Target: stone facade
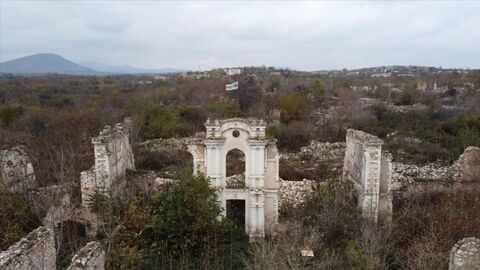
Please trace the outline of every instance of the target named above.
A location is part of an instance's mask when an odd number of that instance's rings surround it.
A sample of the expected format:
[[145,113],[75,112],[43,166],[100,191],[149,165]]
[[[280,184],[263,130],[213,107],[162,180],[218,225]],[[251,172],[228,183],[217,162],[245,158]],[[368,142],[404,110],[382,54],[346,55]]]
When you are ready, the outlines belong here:
[[480,239],[475,238],[465,238],[458,241],[452,249],[450,253],[450,257],[449,270],[480,270]]
[[[343,173],[344,179],[350,179],[354,184],[359,196],[359,205],[365,218],[370,219],[376,224],[379,219],[379,215],[388,215],[384,218],[388,220],[391,212],[391,206],[390,177],[392,169],[391,164],[391,156],[382,151],[383,141],[377,137],[367,133],[358,130],[348,129],[346,139],[346,148]],[[380,217],[381,221],[384,217]]]
[[54,235],[52,231],[43,227],[39,227],[30,233],[24,238],[8,249],[0,253],[0,269],[5,270],[22,270],[41,269],[56,270],[56,253]]
[[95,165],[91,170],[82,172],[81,177],[82,205],[86,206],[91,195],[98,191],[107,192],[108,194],[115,195],[119,194],[125,186],[126,170],[135,170],[133,153],[130,145],[128,128],[122,123],[117,123],[114,128],[107,126],[100,132],[99,136],[91,139],[94,146],[95,160]]
[[89,242],[77,252],[72,259],[72,263],[66,270],[103,270],[105,266],[105,252],[100,242]]
[[[264,237],[265,233],[272,232],[278,221],[278,190],[281,183],[278,175],[279,171],[279,154],[275,142],[265,137],[266,124],[263,120],[249,119],[249,120],[236,118],[221,121],[217,120],[213,121],[207,120],[206,125],[206,138],[190,142],[187,149],[193,154],[194,173],[205,173],[211,180],[211,185],[218,189],[219,203],[224,211],[222,215],[226,215],[227,200],[245,200],[245,228],[251,239]],[[245,184],[243,188],[227,188],[226,157],[228,152],[236,148],[245,154]]]
[[0,151],[0,179],[6,189],[11,192],[17,193],[21,193],[25,192],[29,189],[37,188],[37,184],[32,164],[23,146],[16,146],[6,150]]

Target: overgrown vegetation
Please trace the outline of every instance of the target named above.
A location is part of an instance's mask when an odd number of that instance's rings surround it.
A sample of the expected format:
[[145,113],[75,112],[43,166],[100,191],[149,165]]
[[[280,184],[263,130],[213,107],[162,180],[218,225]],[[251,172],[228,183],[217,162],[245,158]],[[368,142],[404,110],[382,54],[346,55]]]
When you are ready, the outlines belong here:
[[227,219],[218,219],[221,210],[216,201],[216,191],[209,186],[208,180],[205,176],[201,175],[195,177],[190,174],[182,174],[177,177],[175,182],[164,192],[150,197],[139,194],[127,202],[119,200],[112,201],[99,193],[92,199],[92,210],[99,214],[106,220],[111,221],[105,226],[108,238],[107,269],[222,269],[228,268],[239,269],[247,240],[242,229],[236,227]]
[[0,182],[0,209],[1,207],[0,216],[0,250],[4,250],[34,229],[38,227],[40,223],[39,217],[33,212],[30,205],[29,206],[30,201],[26,195],[18,195],[7,193],[4,189],[2,184]]
[[[0,81],[0,144],[2,148],[22,144],[27,147],[40,185],[78,183],[79,173],[94,164],[91,140],[103,126],[118,123],[126,116],[132,116],[136,124],[133,138],[135,143],[148,139],[190,136],[203,131],[203,125],[207,118],[253,117],[262,118],[270,123],[266,134],[278,140],[277,145],[282,152],[295,152],[314,139],[321,141],[344,141],[346,128],[357,128],[374,134],[385,140],[385,148],[392,152],[395,160],[413,163],[452,162],[470,145],[480,146],[480,93],[464,84],[480,82],[480,72],[420,75],[416,78],[393,77],[387,80],[360,74],[355,76],[323,75],[283,70],[272,76],[273,68],[245,68],[244,74],[228,78],[220,76],[198,79],[171,76],[166,80],[143,85],[137,82],[149,78],[130,76],[83,77],[54,75],[34,77],[1,76]],[[140,193],[130,199],[112,199],[99,193],[93,198],[92,207],[106,222],[97,237],[106,243],[109,269],[332,269],[445,269],[448,251],[459,238],[470,236],[480,237],[480,202],[475,194],[458,192],[449,194],[422,194],[414,198],[405,198],[396,206],[392,231],[364,224],[360,218],[351,184],[335,180],[320,185],[299,209],[282,209],[283,230],[261,243],[247,244],[244,233],[227,221],[216,218],[220,210],[215,202],[215,192],[209,188],[205,177],[191,177],[184,175],[164,193],[151,197]],[[5,249],[41,223],[24,196],[0,193],[0,248]],[[176,172],[185,167],[191,168],[184,153],[179,151],[150,152],[139,150],[135,156],[138,169]],[[320,179],[333,177],[329,165],[316,162],[282,160],[280,175],[290,179]],[[432,93],[416,90],[416,80],[434,81],[450,87],[445,93]],[[84,239],[72,237],[59,265],[67,265],[74,248]],[[228,93],[224,92],[224,83],[232,80],[240,81],[240,91]],[[313,249],[315,258],[305,258],[298,252],[302,249]],[[64,235],[72,235],[76,225],[66,225]],[[301,162],[303,167],[312,170],[297,170]]]

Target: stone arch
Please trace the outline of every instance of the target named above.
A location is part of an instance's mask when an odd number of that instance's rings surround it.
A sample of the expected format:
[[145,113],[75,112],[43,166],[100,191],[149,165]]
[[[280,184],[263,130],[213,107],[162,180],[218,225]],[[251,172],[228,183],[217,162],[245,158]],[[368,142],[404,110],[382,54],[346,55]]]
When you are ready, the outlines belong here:
[[198,173],[204,173],[206,172],[205,167],[205,148],[203,145],[199,144],[190,144],[188,145],[187,146],[187,151],[189,152],[192,157],[192,166],[193,174],[195,175]]

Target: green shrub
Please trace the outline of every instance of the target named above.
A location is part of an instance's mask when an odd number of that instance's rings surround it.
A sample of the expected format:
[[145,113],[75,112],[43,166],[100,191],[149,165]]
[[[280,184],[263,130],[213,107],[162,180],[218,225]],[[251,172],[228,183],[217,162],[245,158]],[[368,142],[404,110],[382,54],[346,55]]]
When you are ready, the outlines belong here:
[[229,100],[218,100],[211,103],[212,104],[208,107],[208,111],[212,118],[219,119],[233,118],[234,117],[243,115],[242,113],[237,110],[237,106],[236,102]]
[[33,212],[27,196],[12,194],[6,192],[0,180],[0,250],[4,250],[28,234],[29,232],[38,227],[41,223],[37,215]]
[[276,106],[281,112],[281,119],[280,119],[282,123],[290,123],[291,121],[300,120],[306,116],[308,112],[307,100],[305,96],[299,93],[293,92],[291,93],[284,94],[278,97],[277,101]]
[[267,135],[276,139],[278,148],[282,151],[289,151],[294,152],[299,151],[300,148],[309,144],[311,139],[311,135],[310,128],[306,123],[302,122],[293,122],[287,125],[273,126],[267,127]]
[[194,135],[194,133],[203,129],[203,125],[206,120],[206,115],[201,109],[187,106],[171,106],[163,108],[152,108],[147,110],[141,130],[142,134],[145,139],[178,137],[182,137]]
[[107,269],[175,269],[179,268],[190,269],[201,269],[238,268],[245,249],[246,241],[244,231],[238,231],[228,219],[218,219],[221,210],[217,203],[216,191],[209,186],[209,181],[204,175],[194,176],[183,174],[178,176],[166,192],[158,194],[150,198],[141,197],[130,202],[124,209],[124,215],[121,220],[124,229],[110,241],[112,245],[108,253]]
[[0,122],[4,127],[8,127],[10,125],[19,118],[20,118],[24,111],[23,107],[14,105],[7,104],[5,105],[0,106]]
[[352,239],[358,229],[360,222],[360,212],[357,206],[357,200],[352,182],[343,181],[338,179],[332,179],[323,184],[319,185],[318,189],[307,198],[305,204],[302,215],[303,222],[308,226],[312,226],[322,233],[322,241],[327,248],[334,249],[343,249],[349,239]]

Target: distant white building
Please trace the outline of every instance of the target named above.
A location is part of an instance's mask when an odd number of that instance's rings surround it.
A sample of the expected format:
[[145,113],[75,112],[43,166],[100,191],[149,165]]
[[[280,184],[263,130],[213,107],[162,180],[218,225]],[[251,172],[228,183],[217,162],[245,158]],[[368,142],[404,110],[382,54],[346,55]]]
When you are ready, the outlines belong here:
[[154,80],[165,81],[167,80],[167,77],[163,75],[156,75],[155,77],[154,75]]
[[223,71],[224,71],[226,75],[231,76],[236,75],[240,75],[242,73],[242,69],[240,68],[224,68]]
[[383,72],[381,73],[375,73],[371,75],[371,77],[375,77],[379,78],[381,77],[386,78],[390,77],[392,73],[390,72]]

